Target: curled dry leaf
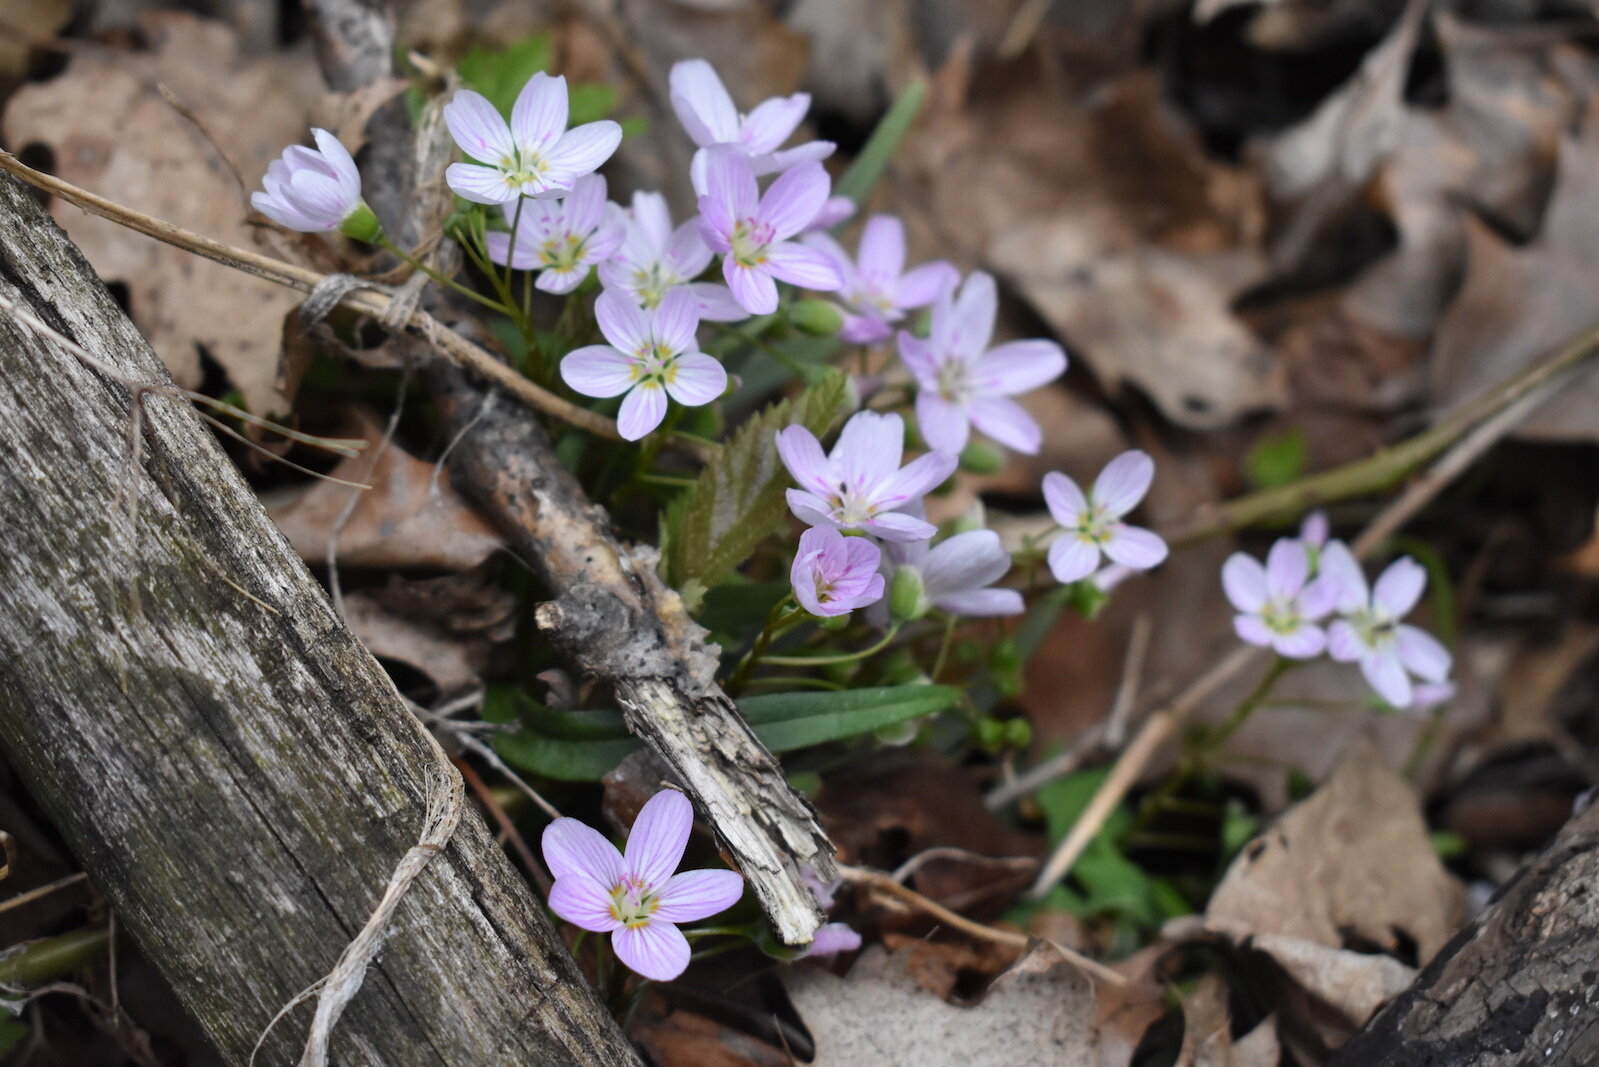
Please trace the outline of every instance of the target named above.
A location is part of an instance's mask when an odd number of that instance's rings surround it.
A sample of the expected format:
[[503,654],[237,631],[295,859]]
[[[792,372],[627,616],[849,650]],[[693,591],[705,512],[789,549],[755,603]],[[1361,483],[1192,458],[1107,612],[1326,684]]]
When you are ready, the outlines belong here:
[[[364,454],[341,461],[330,473],[334,477],[372,486],[366,491],[324,480],[262,496],[268,512],[301,557],[314,564],[325,562],[329,543],[337,531],[337,559],[341,565],[357,567],[467,570],[483,562],[503,543],[492,527],[455,492],[448,471],[413,457],[393,443],[379,451],[384,429],[370,414],[360,414],[357,432],[347,435],[368,441]],[[353,494],[361,496],[342,529],[335,530]]]
[[[6,143],[18,149],[38,142],[53,151],[55,173],[66,180],[137,209],[224,242],[249,247],[255,240],[246,220],[248,193],[284,146],[307,138],[306,114],[319,95],[321,79],[308,52],[274,53],[246,60],[238,56],[235,35],[227,26],[180,13],[151,11],[139,23],[153,44],[150,53],[76,53],[61,76],[22,88],[7,107],[3,129]],[[222,366],[253,412],[269,415],[286,407],[275,386],[280,322],[299,297],[291,291],[158,242],[71,207],[57,203],[55,215],[104,280],[126,286],[131,316],[181,385],[199,384],[201,346]],[[204,133],[162,97],[159,86],[164,84],[204,127]],[[229,169],[237,166],[244,189]]]
[[1431,845],[1415,794],[1370,744],[1362,740],[1351,745],[1332,777],[1308,799],[1297,805],[1242,851],[1213,895],[1204,918],[1207,931],[1269,957],[1277,970],[1263,976],[1296,1051],[1316,1058],[1349,1037],[1380,1004],[1406,986],[1415,973],[1410,966],[1382,953],[1414,952],[1419,964],[1433,957],[1464,918],[1464,895],[1458,882],[1443,867]]
[[1232,1036],[1228,1005],[1228,989],[1220,977],[1212,972],[1202,978],[1193,991],[1182,998],[1184,1036],[1176,1067],[1277,1067],[1281,1061],[1281,1049],[1277,1038],[1275,1018],[1268,1016],[1246,1035],[1236,1040]]
[[815,1067],[970,1067],[974,1064],[1002,1062],[1011,1067],[1126,1067],[1101,1061],[1097,1031],[1095,996],[1088,979],[1047,946],[1035,946],[995,981],[975,1008],[952,1005],[924,990],[906,970],[906,951],[890,955],[875,946],[866,950],[846,979],[819,968],[795,968],[783,975],[790,997],[816,1042]]
[[450,695],[478,688],[492,648],[510,640],[514,633],[515,597],[495,584],[483,566],[466,573],[412,581],[391,575],[386,586],[349,592],[343,597],[346,622],[374,655],[412,667],[428,678],[441,694]]

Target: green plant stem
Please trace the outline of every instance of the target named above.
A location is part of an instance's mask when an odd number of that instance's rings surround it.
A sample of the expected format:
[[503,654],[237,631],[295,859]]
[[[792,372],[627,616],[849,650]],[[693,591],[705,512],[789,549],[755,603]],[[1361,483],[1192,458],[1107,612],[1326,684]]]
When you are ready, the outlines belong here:
[[1240,729],[1264,702],[1279,679],[1296,665],[1296,661],[1277,657],[1255,688],[1238,704],[1224,721],[1183,754],[1178,766],[1154,793],[1145,798],[1134,826],[1128,832],[1127,837],[1142,833],[1176,793],[1180,791],[1203,767],[1208,757]]
[[1334,501],[1376,493],[1389,488],[1416,472],[1478,426],[1553,379],[1599,353],[1599,324],[1595,324],[1528,366],[1521,373],[1447,415],[1431,428],[1372,456],[1279,487],[1264,490],[1199,510],[1190,518],[1157,531],[1175,548],[1240,528],[1272,522],[1289,522],[1315,507]]
[[898,633],[898,627],[892,627],[877,643],[866,649],[855,652],[813,657],[797,656],[769,656],[764,660],[768,665],[798,667],[824,666],[851,663],[866,659],[887,647]]
[[804,614],[795,603],[791,591],[782,598],[769,612],[764,625],[748,653],[741,659],[725,688],[728,693],[735,696],[741,691],[755,665],[759,662],[774,639],[800,621]]
[[439,284],[488,308],[509,315],[510,310],[496,301],[477,292],[442,274],[425,262],[405,251],[395,244],[386,235],[378,239],[378,245],[415,269],[420,271]]
[[[505,267],[504,284],[505,291],[509,292],[513,278],[514,268],[514,255],[519,237],[519,224],[527,197],[518,196],[515,209],[510,227]],[[487,255],[487,247],[485,239],[484,248]]]
[[0,983],[8,986],[35,987],[99,962],[106,957],[111,942],[108,929],[89,929],[85,928],[20,944],[0,954]]
[[930,676],[933,683],[937,684],[947,660],[951,647],[957,619],[955,615],[949,614],[946,619],[938,652]]

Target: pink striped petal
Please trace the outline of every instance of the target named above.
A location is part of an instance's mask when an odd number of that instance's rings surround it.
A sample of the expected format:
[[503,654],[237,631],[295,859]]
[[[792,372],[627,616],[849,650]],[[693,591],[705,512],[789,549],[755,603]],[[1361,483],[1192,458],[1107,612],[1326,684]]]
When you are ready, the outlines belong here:
[[957,455],[968,443],[970,426],[968,414],[963,407],[945,399],[935,392],[924,389],[917,396],[915,407],[920,433],[929,446],[939,451]]
[[1414,608],[1421,596],[1426,584],[1426,570],[1410,557],[1403,557],[1388,566],[1375,582],[1372,597],[1373,605],[1381,609],[1394,619],[1403,618]]
[[542,151],[555,142],[565,131],[568,119],[569,99],[565,76],[552,77],[545,72],[536,72],[524,86],[513,105],[510,126],[512,136],[517,145],[524,149]]
[[744,879],[732,870],[705,869],[684,872],[673,876],[658,893],[659,906],[651,919],[671,923],[693,922],[712,916],[732,906],[743,896]]
[[509,125],[487,98],[472,90],[463,89],[458,91],[443,109],[442,114],[449,131],[459,147],[470,157],[483,163],[493,165],[516,155],[516,147]]
[[676,790],[664,789],[652,796],[641,809],[629,834],[625,855],[628,872],[657,893],[665,886],[681,862],[693,824],[693,807],[688,798]]
[[1269,597],[1265,571],[1259,561],[1243,553],[1234,553],[1224,563],[1221,574],[1225,593],[1230,603],[1241,612],[1256,613],[1263,608]]
[[611,344],[624,353],[633,356],[643,351],[652,341],[651,324],[649,317],[632,299],[617,291],[607,289],[595,300],[595,316],[602,333]]
[[1073,533],[1065,533],[1056,538],[1049,548],[1047,559],[1052,573],[1059,582],[1066,584],[1078,581],[1093,573],[1100,559],[1100,551],[1097,545]]
[[1154,460],[1141,450],[1131,450],[1117,456],[1105,467],[1096,480],[1091,495],[1095,504],[1103,508],[1109,518],[1118,519],[1134,509],[1146,494],[1152,482],[1154,474]]
[[1065,474],[1051,471],[1042,478],[1042,490],[1048,510],[1056,523],[1064,527],[1073,528],[1079,526],[1087,507],[1087,500],[1075,481]]
[[898,217],[890,215],[873,215],[867,222],[863,230],[858,248],[857,263],[861,277],[874,281],[886,289],[899,282],[903,270],[905,257],[905,236],[903,224]]
[[605,886],[585,876],[559,877],[551,888],[548,900],[551,910],[562,919],[587,931],[605,933],[619,929],[621,925],[612,912],[612,899]]
[[958,271],[950,264],[944,261],[936,261],[916,267],[905,274],[898,282],[895,300],[896,308],[911,309],[928,305],[955,288],[959,279]]
[[1412,701],[1412,687],[1396,649],[1391,649],[1382,653],[1370,654],[1363,658],[1360,665],[1362,672],[1375,691],[1393,708],[1407,708]]
[[1164,541],[1152,531],[1118,523],[1112,530],[1110,537],[1103,546],[1104,553],[1115,563],[1137,570],[1147,570],[1159,565],[1166,559],[1169,551]]
[[678,357],[673,363],[666,379],[666,389],[671,398],[686,406],[699,406],[713,402],[726,391],[728,378],[725,369],[715,358],[700,352],[689,352]]
[[667,922],[652,921],[643,926],[618,930],[612,937],[612,946],[617,956],[625,966],[644,977],[656,981],[670,981],[680,976],[687,967],[691,957],[690,945],[677,927]]
[[1028,340],[1005,343],[992,349],[982,356],[976,367],[976,375],[983,388],[1008,395],[1017,395],[1039,387],[1057,378],[1067,369],[1067,359],[1061,345],[1045,340]]
[[1268,555],[1266,566],[1266,583],[1268,595],[1274,599],[1287,600],[1296,596],[1303,587],[1308,575],[1309,564],[1305,547],[1295,539],[1283,538],[1274,543]]
[[563,817],[553,820],[543,831],[541,844],[546,864],[557,881],[589,879],[604,886],[619,884],[625,870],[623,858],[614,845],[596,830],[577,819]]
[[696,351],[696,333],[699,323],[699,311],[698,302],[693,293],[685,288],[677,287],[666,292],[653,313],[653,322],[648,332],[669,352],[674,353]]
[[803,119],[810,106],[810,94],[798,93],[788,97],[774,97],[763,102],[747,115],[739,132],[739,140],[750,154],[765,154],[773,152],[790,137]]
[[617,416],[618,431],[625,440],[632,441],[639,440],[660,425],[666,413],[667,401],[665,391],[658,382],[646,381],[640,383],[625,396]]
[[980,397],[970,401],[969,411],[972,424],[989,438],[1011,450],[1029,455],[1037,454],[1042,444],[1042,432],[1037,423],[1023,407],[1007,397],[993,396]]
[[709,63],[702,59],[691,59],[674,64],[669,76],[671,106],[693,142],[702,147],[736,141],[739,134],[738,113],[732,99]]
[[446,181],[450,189],[468,201],[486,205],[496,205],[514,202],[520,194],[508,185],[502,172],[492,167],[458,162],[450,165],[446,170]]
[[604,398],[620,395],[630,389],[634,383],[635,361],[608,345],[593,345],[573,350],[562,360],[560,371],[563,381],[575,391],[586,396]]
[[591,173],[604,163],[614,154],[622,139],[622,129],[615,121],[601,120],[576,127],[565,133],[546,153],[547,179],[551,185],[571,185],[577,178]]
[[777,279],[799,287],[821,292],[836,291],[844,286],[844,278],[835,261],[824,252],[793,242],[780,242],[766,247],[767,270]]
[[1280,633],[1274,636],[1273,647],[1278,654],[1286,658],[1297,659],[1310,659],[1320,655],[1326,646],[1327,640],[1325,632],[1318,626],[1306,623],[1295,628],[1292,632],[1284,634]]
[[1412,673],[1430,682],[1441,683],[1446,679],[1452,664],[1452,657],[1442,643],[1425,631],[1410,625],[1398,625],[1395,632],[1398,651],[1402,664]]
[[777,309],[779,301],[777,288],[770,275],[754,268],[742,266],[729,257],[724,259],[724,277],[734,297],[741,306],[752,315],[770,314]]
[[820,210],[829,196],[830,180],[820,163],[804,162],[786,171],[776,179],[761,198],[756,217],[772,227],[776,240],[781,241],[804,230]]
[[815,437],[806,427],[796,424],[776,433],[776,445],[780,457],[796,482],[817,494],[826,495],[836,488],[833,468]]
[[1271,648],[1276,636],[1260,616],[1253,614],[1240,614],[1234,617],[1234,629],[1239,638],[1247,643],[1258,647]]

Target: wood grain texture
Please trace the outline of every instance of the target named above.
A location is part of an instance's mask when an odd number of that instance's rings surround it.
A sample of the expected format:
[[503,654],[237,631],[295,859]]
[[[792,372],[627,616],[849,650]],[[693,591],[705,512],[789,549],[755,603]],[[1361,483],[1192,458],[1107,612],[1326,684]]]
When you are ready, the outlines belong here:
[[1479,917],[1462,929],[1404,992],[1335,1055],[1328,1067],[1586,1067],[1599,1063],[1599,805],[1592,805],[1572,819],[1543,854],[1520,872]]
[[[141,462],[127,466],[128,393],[0,309],[0,681],[0,746],[129,930],[228,1059],[241,1064],[276,1010],[327,971],[376,903],[396,862],[420,834],[433,749],[380,668],[333,613],[323,594],[187,403],[160,396],[145,398]],[[535,898],[470,810],[446,850],[420,877],[401,904],[382,954],[334,1035],[334,1061],[343,1064],[630,1064],[638,1061],[557,940]],[[166,383],[165,371],[80,256],[20,184],[0,175],[0,292],[133,379]],[[306,1005],[278,1026],[257,1063],[294,1063],[312,1010]],[[136,531],[117,508],[124,475],[139,499]]]

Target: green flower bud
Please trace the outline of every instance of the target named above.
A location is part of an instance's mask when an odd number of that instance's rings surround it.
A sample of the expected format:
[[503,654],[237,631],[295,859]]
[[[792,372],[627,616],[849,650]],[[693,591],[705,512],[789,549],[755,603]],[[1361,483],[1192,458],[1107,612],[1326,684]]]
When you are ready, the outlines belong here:
[[1006,721],[1004,741],[1008,747],[1019,749],[1026,748],[1032,741],[1032,729],[1030,723],[1027,719],[1018,717]]
[[1005,738],[1005,724],[993,717],[985,716],[976,720],[971,726],[975,742],[983,751],[994,752],[1003,746]]
[[340,223],[339,231],[350,238],[369,244],[377,244],[383,239],[384,231],[382,226],[375,214],[363,199]]
[[893,577],[889,599],[890,614],[895,623],[901,623],[918,619],[924,616],[930,607],[925,598],[923,582],[919,574],[912,568],[900,568]]
[[968,444],[959,457],[960,469],[976,474],[984,475],[996,473],[1003,467],[1005,458],[1002,452],[990,444],[975,441]]
[[842,312],[836,305],[828,301],[813,299],[795,301],[788,308],[788,322],[802,333],[820,337],[835,336],[842,328],[844,321]]
[[836,632],[844,630],[850,623],[850,613],[845,613],[840,615],[819,617],[815,620],[819,629],[830,632]]

